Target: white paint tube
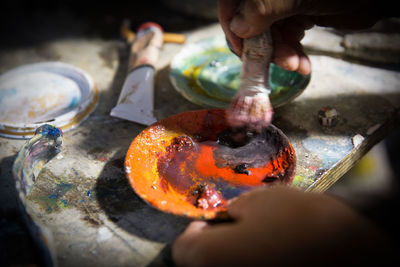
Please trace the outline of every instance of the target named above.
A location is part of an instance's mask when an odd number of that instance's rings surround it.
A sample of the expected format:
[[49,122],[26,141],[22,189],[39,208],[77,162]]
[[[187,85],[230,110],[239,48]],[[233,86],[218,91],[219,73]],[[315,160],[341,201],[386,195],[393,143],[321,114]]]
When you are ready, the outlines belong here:
[[155,23],[149,22],[140,26],[134,42],[132,43],[129,62],[128,74],[125,81],[116,106],[111,111],[110,115],[142,124],[149,125],[153,123],[157,120],[153,114],[154,106],[154,66],[157,61],[163,42],[163,32],[162,27]]

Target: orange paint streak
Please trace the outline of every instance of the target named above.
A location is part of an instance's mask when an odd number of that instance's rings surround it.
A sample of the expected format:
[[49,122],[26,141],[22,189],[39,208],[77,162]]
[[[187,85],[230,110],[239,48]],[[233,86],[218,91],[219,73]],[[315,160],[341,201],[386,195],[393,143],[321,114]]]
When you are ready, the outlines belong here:
[[251,173],[250,175],[237,173],[231,168],[227,166],[223,168],[219,168],[215,163],[213,156],[213,151],[215,147],[204,145],[201,148],[200,152],[196,161],[196,169],[202,177],[213,177],[217,178],[219,177],[234,184],[238,186],[251,186],[260,185],[265,177],[273,177],[278,175],[284,172],[290,161],[288,158],[287,150],[286,153],[282,153],[276,160],[269,162],[262,167],[256,168],[247,168]]

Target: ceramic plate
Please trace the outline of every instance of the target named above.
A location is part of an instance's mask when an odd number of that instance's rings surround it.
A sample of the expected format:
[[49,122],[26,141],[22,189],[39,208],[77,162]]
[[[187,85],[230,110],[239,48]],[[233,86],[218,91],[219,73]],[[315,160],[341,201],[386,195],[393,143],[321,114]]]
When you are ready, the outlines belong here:
[[[238,90],[241,65],[240,59],[232,53],[226,45],[225,36],[219,36],[207,39],[185,46],[175,57],[171,63],[170,79],[175,89],[191,102],[206,107],[213,107],[224,108],[228,106],[232,98]],[[269,83],[271,91],[270,99],[274,107],[283,105],[289,102],[303,91],[307,85],[310,79],[310,75],[304,76],[297,73],[284,70],[271,62]]]
[[29,138],[33,136],[36,129],[43,124],[46,123],[53,125],[65,131],[76,126],[94,110],[98,99],[98,92],[90,76],[82,70],[71,65],[59,62],[44,62],[21,66],[4,73],[0,77],[0,135],[13,138]]
[[139,196],[153,206],[163,211],[192,218],[213,219],[225,215],[227,201],[243,192],[259,186],[269,186],[278,181],[287,184],[291,184],[295,172],[296,162],[295,153],[286,136],[278,129],[272,125],[264,129],[261,134],[255,134],[244,130],[233,130],[227,125],[224,109],[211,109],[185,112],[169,117],[154,124],[147,128],[136,137],[130,146],[125,159],[125,170],[129,181],[132,187]]

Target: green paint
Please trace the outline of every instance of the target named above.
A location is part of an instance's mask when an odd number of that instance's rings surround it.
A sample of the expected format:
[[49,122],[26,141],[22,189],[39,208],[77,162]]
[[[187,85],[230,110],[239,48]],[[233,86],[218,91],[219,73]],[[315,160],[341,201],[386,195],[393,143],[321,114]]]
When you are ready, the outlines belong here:
[[[46,213],[55,213],[71,208],[77,210],[80,214],[79,219],[88,223],[93,226],[100,226],[100,221],[98,213],[102,211],[97,200],[97,188],[93,186],[97,182],[97,178],[85,176],[83,172],[72,168],[70,175],[56,175],[48,169],[44,168],[40,174],[31,193],[27,199],[36,205]],[[107,197],[112,198],[122,191],[117,189]],[[110,183],[110,185],[115,187],[115,183]],[[126,187],[131,191],[132,191],[130,187]],[[124,181],[126,179],[120,179]]]
[[294,180],[293,178],[292,186],[296,187],[305,188],[312,184],[315,181],[311,178],[306,178],[302,176],[298,175],[295,175]]
[[54,211],[56,212],[66,208],[70,208],[70,207],[65,200],[57,198],[52,198],[48,196],[39,196],[32,199],[31,200],[36,203],[44,210],[49,214],[53,212]]
[[59,211],[63,209],[69,208],[72,206],[69,204],[72,201],[71,196],[74,191],[76,187],[73,183],[69,182],[70,178],[65,176],[55,176],[52,172],[45,168],[44,168],[38,178],[36,182],[35,187],[32,191],[28,199],[33,202],[39,205],[46,213],[50,213]]
[[55,185],[55,189],[54,187],[53,190],[46,190],[39,195],[33,195],[30,199],[38,204],[48,213],[52,213],[54,211],[58,211],[65,208],[69,208],[68,202],[65,198],[65,196],[70,190],[74,188],[75,187],[71,184],[67,183],[60,183]]

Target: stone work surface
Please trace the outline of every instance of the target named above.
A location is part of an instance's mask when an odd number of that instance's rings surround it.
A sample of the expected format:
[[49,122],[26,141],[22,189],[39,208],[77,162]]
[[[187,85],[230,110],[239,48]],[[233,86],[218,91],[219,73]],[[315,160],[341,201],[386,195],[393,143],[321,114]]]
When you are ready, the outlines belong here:
[[[0,51],[0,73],[19,65],[41,61],[56,60],[72,64],[87,71],[92,77],[100,91],[99,103],[94,113],[78,127],[65,133],[62,152],[43,169],[29,198],[28,209],[53,232],[58,266],[127,266],[160,266],[171,265],[169,246],[191,220],[160,212],[141,200],[130,187],[125,177],[123,165],[125,154],[132,140],[143,130],[144,126],[110,117],[109,112],[116,103],[126,74],[128,50],[123,41],[83,37],[78,39],[55,39],[39,46],[30,46]],[[400,106],[400,73],[390,68],[375,67],[345,60],[349,55],[363,60],[363,51],[378,50],[385,54],[386,49],[394,48],[388,52],[398,55],[398,45],[392,47],[392,43],[398,43],[398,35],[387,35],[389,47],[372,46],[371,39],[387,40],[375,34],[339,35],[328,29],[314,28],[307,33],[304,44],[310,52],[313,69],[311,81],[304,93],[292,102],[277,109],[273,123],[287,135],[294,147],[297,157],[297,171],[293,185],[305,190],[323,192],[346,172],[371,147],[383,138],[395,123],[397,110]],[[202,108],[187,101],[174,89],[169,80],[169,63],[182,46],[175,44],[165,44],[161,51],[161,57],[158,63],[155,85],[155,114],[158,119],[189,110]],[[13,158],[25,141],[0,138],[1,180],[10,180],[10,170]],[[189,43],[222,33],[218,24],[184,32]],[[322,127],[318,121],[318,111],[325,106],[333,106],[339,113],[338,123],[333,127]],[[9,193],[0,194],[1,203],[13,197],[12,182],[8,182]],[[368,51],[368,61],[383,62],[386,56],[374,57]]]

